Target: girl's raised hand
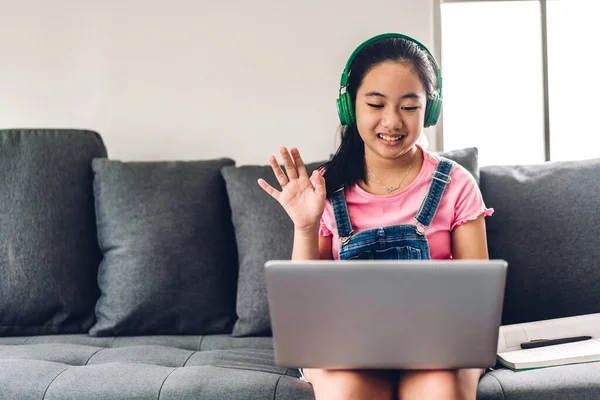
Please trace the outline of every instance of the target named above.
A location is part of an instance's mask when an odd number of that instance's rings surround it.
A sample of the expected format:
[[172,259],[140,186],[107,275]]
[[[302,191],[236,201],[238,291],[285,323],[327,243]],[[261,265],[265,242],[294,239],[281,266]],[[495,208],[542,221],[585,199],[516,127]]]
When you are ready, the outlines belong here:
[[269,157],[270,164],[282,190],[278,191],[261,178],[257,183],[269,194],[281,204],[293,222],[296,230],[307,231],[318,228],[324,208],[326,197],[325,179],[316,169],[310,177],[297,148],[293,148],[289,151],[283,146],[280,150],[285,170],[285,174],[274,156]]

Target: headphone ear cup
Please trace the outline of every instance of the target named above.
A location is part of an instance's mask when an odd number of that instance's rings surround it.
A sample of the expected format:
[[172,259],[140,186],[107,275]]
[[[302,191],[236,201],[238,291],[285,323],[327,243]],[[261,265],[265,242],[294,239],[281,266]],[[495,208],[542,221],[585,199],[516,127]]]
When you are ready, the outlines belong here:
[[347,118],[345,110],[342,99],[343,95],[340,95],[336,100],[338,114],[340,122],[343,126],[347,125]]
[[442,100],[436,91],[433,98],[427,101],[425,114],[424,121],[424,127],[434,126],[437,122],[441,113],[442,104]]
[[353,125],[355,122],[355,120],[351,100],[349,93],[345,92],[346,93],[341,94],[337,100],[338,115],[340,120],[341,124],[346,126],[349,125]]

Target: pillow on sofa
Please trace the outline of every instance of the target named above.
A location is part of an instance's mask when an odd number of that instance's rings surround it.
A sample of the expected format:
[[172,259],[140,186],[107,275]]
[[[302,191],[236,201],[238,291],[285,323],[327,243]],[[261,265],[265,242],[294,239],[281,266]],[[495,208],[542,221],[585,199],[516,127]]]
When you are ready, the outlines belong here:
[[509,324],[600,312],[600,178],[600,159],[566,162],[554,162],[537,165],[509,166],[486,166],[481,169],[481,188],[485,203],[495,209],[494,217],[486,221],[489,253],[490,257],[508,260],[508,268],[502,324]]
[[100,136],[96,132],[80,130],[36,129],[0,130],[0,336],[12,336],[81,333],[86,332],[94,322],[94,306],[99,294],[96,281],[96,276],[101,254],[97,244],[91,166],[92,159],[106,156],[106,149]]
[[[292,250],[293,234],[293,224],[282,207],[256,184],[259,178],[263,178],[274,187],[279,187],[271,168],[271,166],[259,166],[224,167],[222,172],[226,182],[232,213],[232,218],[236,236],[239,260],[239,275],[237,297],[237,310],[238,318],[232,332],[232,336],[271,336],[271,330],[263,268],[266,261],[276,259],[290,259]],[[457,162],[469,170],[477,180],[478,178],[477,148],[468,148],[439,154]],[[309,174],[323,162],[307,164],[307,170]]]
[[96,159],[93,163],[95,196],[99,244],[104,256],[99,268],[98,279],[101,295],[96,306],[96,323],[88,332],[94,336],[156,334],[206,334],[230,332],[235,320],[235,299],[237,279],[237,257],[235,240],[225,186],[220,170],[224,166],[233,165],[234,161],[227,159],[198,161],[130,162]]

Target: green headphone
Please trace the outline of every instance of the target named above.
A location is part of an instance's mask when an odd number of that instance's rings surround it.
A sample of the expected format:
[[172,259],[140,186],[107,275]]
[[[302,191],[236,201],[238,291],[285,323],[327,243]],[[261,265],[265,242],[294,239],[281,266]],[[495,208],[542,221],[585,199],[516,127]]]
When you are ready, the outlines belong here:
[[376,36],[362,43],[359,47],[354,50],[347,62],[341,77],[339,95],[337,99],[337,106],[339,118],[342,125],[354,125],[356,122],[354,111],[350,95],[346,90],[347,83],[351,65],[356,55],[366,46],[378,40],[386,38],[398,38],[405,39],[414,43],[427,52],[430,59],[436,75],[436,89],[432,99],[427,100],[424,121],[424,127],[432,126],[436,124],[440,116],[442,105],[442,80],[441,71],[431,52],[420,42],[408,36],[397,33],[384,33]]

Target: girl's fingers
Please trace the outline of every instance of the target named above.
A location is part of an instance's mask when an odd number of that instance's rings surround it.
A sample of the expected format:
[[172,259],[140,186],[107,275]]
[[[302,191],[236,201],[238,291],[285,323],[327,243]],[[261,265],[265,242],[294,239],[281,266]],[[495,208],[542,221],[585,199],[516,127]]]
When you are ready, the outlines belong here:
[[289,182],[288,178],[282,170],[275,157],[270,155],[269,160],[269,161],[277,180],[282,188]]
[[314,182],[315,192],[317,194],[322,196],[326,195],[326,186],[324,177],[322,176],[318,170],[314,170],[312,174],[312,178]]
[[264,190],[275,199],[278,200],[278,199],[280,192],[275,189],[262,179],[258,179],[258,183],[260,187]]
[[308,176],[305,165],[301,157],[298,149],[296,148],[291,148],[290,152],[296,167],[297,172],[299,177],[308,177]]
[[297,171],[293,161],[286,147],[281,147],[280,151],[283,161],[284,166],[289,180],[296,179],[298,178],[298,171]]

